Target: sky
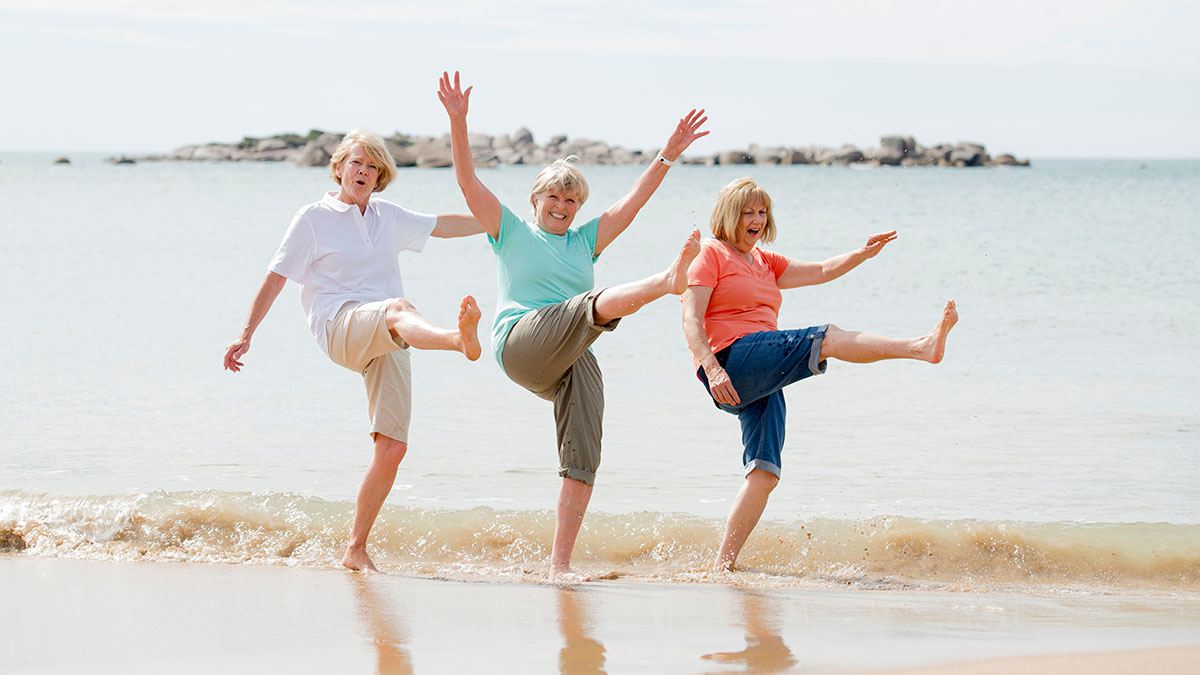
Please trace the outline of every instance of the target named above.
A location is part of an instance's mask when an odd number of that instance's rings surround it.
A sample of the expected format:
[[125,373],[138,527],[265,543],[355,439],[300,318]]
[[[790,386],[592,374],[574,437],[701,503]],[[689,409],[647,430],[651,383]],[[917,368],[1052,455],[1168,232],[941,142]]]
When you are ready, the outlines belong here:
[[692,148],[698,154],[758,145],[877,145],[881,135],[912,135],[925,144],[970,140],[1019,157],[1200,158],[1200,3],[1013,0],[998,2],[741,0],[606,0],[602,2],[467,0],[338,3],[303,0],[0,0],[0,152],[50,151],[160,153],[185,145],[318,129],[340,131],[366,126],[383,133],[443,135],[449,125],[435,93],[442,70],[459,70],[472,91],[470,131],[497,135],[528,127],[538,143],[560,133],[644,150],[660,147],[681,115],[696,106],[708,110],[711,135]]

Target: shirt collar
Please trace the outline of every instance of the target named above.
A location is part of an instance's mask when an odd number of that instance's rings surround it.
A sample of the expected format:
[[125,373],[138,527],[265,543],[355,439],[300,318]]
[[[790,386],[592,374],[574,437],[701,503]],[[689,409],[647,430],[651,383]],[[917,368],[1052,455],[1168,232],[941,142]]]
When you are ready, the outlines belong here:
[[[330,208],[338,212],[346,212],[356,205],[346,203],[337,198],[340,191],[332,191],[326,193],[320,202]],[[368,201],[368,209],[372,206]]]

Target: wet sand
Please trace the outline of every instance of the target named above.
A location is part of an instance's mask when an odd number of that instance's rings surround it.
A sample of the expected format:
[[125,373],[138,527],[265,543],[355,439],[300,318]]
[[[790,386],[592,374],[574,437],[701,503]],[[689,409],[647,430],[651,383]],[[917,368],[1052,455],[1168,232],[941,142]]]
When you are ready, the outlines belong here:
[[0,554],[0,632],[6,645],[2,670],[14,673],[110,672],[115,673],[309,672],[720,673],[824,672],[1033,673],[1189,673],[1200,669],[1200,606],[1167,596],[1047,597],[1007,594],[752,588],[713,584],[664,584],[618,580],[567,588],[528,583],[478,583],[269,566],[168,563],[116,563]]

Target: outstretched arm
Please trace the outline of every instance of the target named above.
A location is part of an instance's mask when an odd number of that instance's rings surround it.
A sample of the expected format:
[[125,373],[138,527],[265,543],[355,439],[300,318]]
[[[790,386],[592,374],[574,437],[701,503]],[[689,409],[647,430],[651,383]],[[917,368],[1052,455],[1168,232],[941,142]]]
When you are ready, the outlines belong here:
[[224,368],[238,373],[243,364],[239,359],[249,350],[251,339],[255,331],[268,312],[286,282],[286,277],[273,272],[268,272],[255,296],[243,327],[237,339],[227,347],[224,359]]
[[714,288],[705,286],[689,286],[682,296],[682,306],[683,328],[687,343],[694,357],[704,370],[713,399],[719,403],[734,405],[741,402],[726,372],[714,356],[704,328],[704,316]]
[[861,248],[817,263],[791,259],[783,274],[777,280],[777,286],[782,289],[825,283],[838,278],[879,253],[885,245],[897,237],[896,231],[871,236]]
[[478,178],[475,171],[468,138],[466,119],[472,87],[468,87],[465,91],[461,90],[459,73],[455,71],[452,85],[448,73],[444,72],[440,79],[438,96],[450,117],[452,152],[456,178],[469,209],[482,227],[493,238],[498,238],[503,208],[498,199]]
[[450,214],[438,214],[435,228],[431,231],[431,236],[441,238],[453,238],[474,235],[484,232],[483,228],[475,217],[470,215]]
[[[656,157],[635,183],[630,192],[604,212],[600,219],[594,251],[594,255],[598,255],[630,225],[634,218],[660,185],[667,173],[669,165]],[[704,110],[693,109],[681,119],[659,155],[670,162],[674,162],[695,140],[708,134],[708,131],[698,131],[708,118],[704,116]]]

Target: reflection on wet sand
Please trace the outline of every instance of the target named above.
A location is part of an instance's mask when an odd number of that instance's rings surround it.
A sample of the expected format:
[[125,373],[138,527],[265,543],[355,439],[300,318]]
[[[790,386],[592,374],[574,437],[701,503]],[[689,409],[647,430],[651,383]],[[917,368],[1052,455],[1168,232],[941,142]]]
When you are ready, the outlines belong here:
[[380,585],[386,580],[382,575],[354,574],[347,575],[354,587],[360,615],[364,622],[377,653],[377,675],[411,675],[413,671],[411,654],[405,647],[407,637],[398,619],[387,612],[388,603]]
[[700,658],[727,664],[739,664],[745,666],[745,673],[775,673],[785,671],[796,666],[797,662],[790,649],[784,642],[776,627],[778,623],[773,616],[768,605],[767,596],[755,591],[736,590],[742,601],[743,621],[747,648],[738,652],[722,652],[706,654]]
[[605,647],[587,634],[591,627],[584,608],[584,593],[570,588],[559,588],[558,593],[558,615],[560,629],[564,639],[564,645],[559,654],[559,663],[560,673],[566,675],[605,674]]

